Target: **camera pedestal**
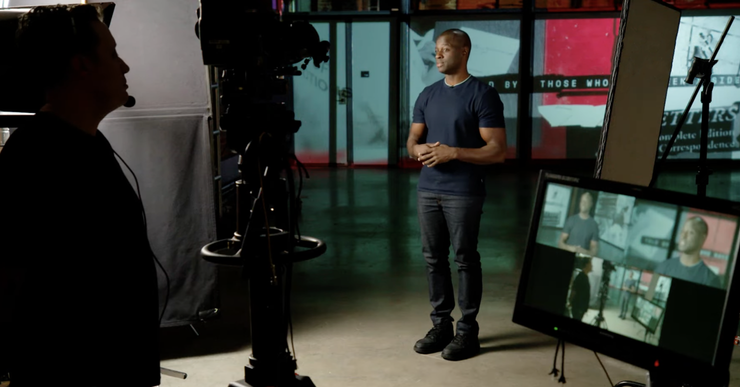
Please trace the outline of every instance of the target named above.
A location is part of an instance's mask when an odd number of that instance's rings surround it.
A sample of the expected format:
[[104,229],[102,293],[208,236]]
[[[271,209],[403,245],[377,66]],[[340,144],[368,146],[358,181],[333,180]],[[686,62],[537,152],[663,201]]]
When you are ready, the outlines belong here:
[[290,294],[293,263],[315,258],[326,252],[326,246],[321,240],[303,235],[296,235],[295,196],[291,166],[288,161],[287,144],[280,141],[281,137],[262,134],[249,142],[239,160],[240,177],[236,184],[236,203],[237,221],[233,238],[212,242],[201,249],[201,257],[211,263],[242,267],[242,278],[249,282],[249,291],[252,352],[245,370],[245,378],[228,385],[235,387],[291,387],[298,386],[315,387],[310,378],[296,375],[297,364],[289,349],[287,339],[289,329],[292,325],[290,314]]
[[[254,374],[254,369],[249,366],[245,366],[245,378],[249,378],[252,383],[248,382],[244,379],[230,383],[228,387],[258,387],[267,385],[262,382],[256,381],[257,379]],[[293,378],[286,379],[281,381],[275,385],[294,387],[315,387],[315,385],[308,376],[301,376],[296,374]]]

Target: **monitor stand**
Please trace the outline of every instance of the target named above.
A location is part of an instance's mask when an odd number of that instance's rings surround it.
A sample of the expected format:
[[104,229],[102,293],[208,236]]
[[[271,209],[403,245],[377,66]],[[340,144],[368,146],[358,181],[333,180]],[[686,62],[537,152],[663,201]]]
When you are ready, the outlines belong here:
[[[686,385],[670,377],[666,377],[664,373],[651,373],[649,370],[646,374],[647,383],[642,383],[631,381],[622,381],[616,384],[614,387],[681,387]],[[706,380],[706,384],[702,384],[701,387],[723,387],[728,386],[729,380],[729,373],[726,375],[722,375],[720,379],[708,377]]]
[[646,372],[646,377],[647,383],[642,383],[631,381],[622,381],[616,384],[614,387],[658,387],[656,386],[651,386],[651,374],[648,370],[648,372]]

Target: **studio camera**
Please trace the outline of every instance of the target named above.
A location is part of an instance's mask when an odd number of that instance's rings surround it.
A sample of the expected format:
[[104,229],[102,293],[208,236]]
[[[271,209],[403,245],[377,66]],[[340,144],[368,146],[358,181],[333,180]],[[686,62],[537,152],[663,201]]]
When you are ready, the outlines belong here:
[[[295,64],[301,62],[304,70],[312,58],[316,68],[328,59],[329,43],[320,39],[315,29],[306,22],[283,22],[272,8],[271,1],[256,0],[248,1],[200,0],[195,31],[201,45],[204,65],[213,67],[219,75],[220,128],[226,132],[228,149],[239,154],[239,177],[236,182],[236,229],[232,238],[212,242],[202,248],[201,257],[211,263],[241,267],[244,278],[248,280],[252,351],[244,371],[244,379],[232,383],[229,387],[314,387],[309,377],[296,375],[297,363],[287,344],[288,331],[292,329],[290,306],[292,263],[320,257],[327,249],[323,241],[301,234],[298,224],[297,212],[302,174],[301,164],[290,151],[293,137],[301,125],[284,103],[290,96],[287,77],[301,75]],[[298,167],[299,186],[296,191],[292,162]]]
[[197,14],[198,20],[195,27],[196,36],[200,39],[204,64],[218,68],[221,74],[221,128],[226,131],[229,148],[236,151],[242,151],[249,141],[257,137],[263,132],[269,132],[287,140],[300,128],[300,121],[296,121],[293,113],[278,101],[288,93],[288,77],[302,75],[296,66],[298,62],[304,71],[310,61],[318,68],[322,62],[328,62],[329,42],[321,41],[315,28],[306,22],[296,21],[290,23],[280,20],[280,16],[273,10],[271,1],[257,0],[238,1],[218,0],[201,0]]
[[602,275],[597,298],[599,301],[599,308],[597,316],[593,319],[592,325],[604,328],[607,328],[606,321],[604,315],[604,309],[609,296],[609,287],[612,273],[617,269],[612,262],[608,260],[603,260],[602,267]]

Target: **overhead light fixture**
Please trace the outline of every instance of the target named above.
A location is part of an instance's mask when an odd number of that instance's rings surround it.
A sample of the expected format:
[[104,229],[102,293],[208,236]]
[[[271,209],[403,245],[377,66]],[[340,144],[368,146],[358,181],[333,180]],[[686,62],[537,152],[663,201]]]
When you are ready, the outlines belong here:
[[12,15],[10,14],[17,13],[25,13],[29,12],[33,9],[31,8],[5,8],[0,11],[0,21],[4,20],[7,18],[12,18],[17,19],[17,16]]

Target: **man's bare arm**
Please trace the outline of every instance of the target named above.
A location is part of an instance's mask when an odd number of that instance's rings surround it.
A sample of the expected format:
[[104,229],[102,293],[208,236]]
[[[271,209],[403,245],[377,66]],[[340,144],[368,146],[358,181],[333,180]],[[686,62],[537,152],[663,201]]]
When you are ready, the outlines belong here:
[[504,162],[506,151],[506,132],[505,128],[479,128],[481,137],[487,144],[480,148],[455,148],[455,158],[460,161],[481,165],[495,164]]
[[588,254],[592,256],[596,256],[598,252],[599,248],[599,244],[597,241],[593,241],[593,239],[590,243],[590,249],[588,250]]
[[407,150],[410,158],[419,159],[419,152],[415,148],[419,145],[419,141],[424,135],[426,131],[426,125],[422,123],[412,123],[407,141]]
[[560,239],[558,241],[558,247],[561,249],[572,252],[576,252],[574,246],[569,245],[564,242],[569,238],[569,234],[565,233],[561,233]]
[[574,252],[591,256],[595,256],[598,252],[598,242],[594,241],[590,241],[589,249],[586,249],[580,246],[570,246],[572,247]]

